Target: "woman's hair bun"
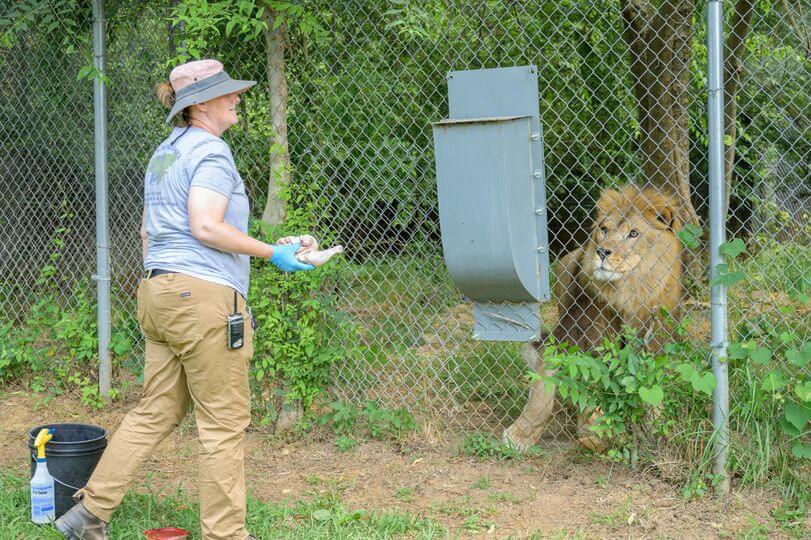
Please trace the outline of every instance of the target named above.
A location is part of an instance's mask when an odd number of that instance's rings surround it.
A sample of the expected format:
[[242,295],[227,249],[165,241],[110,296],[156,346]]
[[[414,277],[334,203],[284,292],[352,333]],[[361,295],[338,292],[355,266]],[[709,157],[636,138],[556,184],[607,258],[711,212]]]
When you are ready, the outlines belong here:
[[175,94],[174,90],[169,82],[160,82],[155,87],[155,91],[157,98],[162,105],[168,109],[172,108],[175,102]]

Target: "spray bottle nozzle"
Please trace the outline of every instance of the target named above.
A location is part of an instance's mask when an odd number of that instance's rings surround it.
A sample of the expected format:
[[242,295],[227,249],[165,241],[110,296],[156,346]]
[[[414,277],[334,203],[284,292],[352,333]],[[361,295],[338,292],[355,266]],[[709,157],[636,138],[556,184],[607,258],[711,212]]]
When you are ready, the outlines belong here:
[[55,432],[55,428],[42,428],[39,432],[36,438],[35,437],[34,445],[37,449],[37,459],[45,459],[45,446],[47,442],[51,440]]

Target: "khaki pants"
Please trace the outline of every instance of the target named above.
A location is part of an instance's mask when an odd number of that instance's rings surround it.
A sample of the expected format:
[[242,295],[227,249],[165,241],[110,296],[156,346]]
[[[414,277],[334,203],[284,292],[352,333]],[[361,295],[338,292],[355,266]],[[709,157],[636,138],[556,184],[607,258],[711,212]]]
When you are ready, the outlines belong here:
[[100,518],[108,522],[140,468],[156,447],[182,420],[193,402],[199,437],[199,490],[202,534],[205,539],[243,539],[249,535],[245,527],[246,501],[244,466],[244,433],[250,421],[250,403],[248,369],[253,350],[250,320],[243,298],[238,294],[238,309],[245,318],[245,345],[240,349],[228,350],[226,340],[226,318],[233,310],[234,292],[231,288],[180,274],[163,274],[142,281],[138,290],[138,316],[146,341],[146,358],[143,395],[136,408],[127,414],[109,444],[86,487],[78,493],[87,509]]

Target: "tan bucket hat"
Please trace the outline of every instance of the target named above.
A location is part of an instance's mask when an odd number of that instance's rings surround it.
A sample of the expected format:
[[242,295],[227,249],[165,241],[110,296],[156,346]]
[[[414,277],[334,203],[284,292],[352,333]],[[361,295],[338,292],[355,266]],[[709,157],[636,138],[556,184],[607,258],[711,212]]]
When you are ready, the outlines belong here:
[[232,79],[225,71],[222,63],[212,59],[205,59],[188,62],[176,67],[170,73],[170,83],[175,93],[175,103],[166,119],[167,124],[177,114],[185,108],[194,104],[202,103],[227,94],[245,91],[257,83],[253,81]]

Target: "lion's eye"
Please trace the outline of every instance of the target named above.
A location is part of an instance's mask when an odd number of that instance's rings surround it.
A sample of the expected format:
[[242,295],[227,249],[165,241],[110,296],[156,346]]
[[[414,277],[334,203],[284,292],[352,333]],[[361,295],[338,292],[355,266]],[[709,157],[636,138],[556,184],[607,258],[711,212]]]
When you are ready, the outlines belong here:
[[606,234],[607,232],[607,228],[603,226],[604,227],[600,227],[600,229],[599,229],[602,234]]
[[632,229],[629,233],[629,237],[634,238],[639,236],[639,235],[638,231]]

